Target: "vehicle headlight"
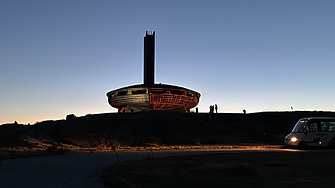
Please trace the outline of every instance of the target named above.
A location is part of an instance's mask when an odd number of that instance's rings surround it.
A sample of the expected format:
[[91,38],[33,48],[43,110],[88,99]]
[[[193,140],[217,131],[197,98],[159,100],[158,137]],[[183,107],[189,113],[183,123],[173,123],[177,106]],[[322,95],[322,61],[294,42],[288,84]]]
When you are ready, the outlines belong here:
[[297,140],[297,138],[296,137],[292,137],[291,140],[291,142],[296,142]]

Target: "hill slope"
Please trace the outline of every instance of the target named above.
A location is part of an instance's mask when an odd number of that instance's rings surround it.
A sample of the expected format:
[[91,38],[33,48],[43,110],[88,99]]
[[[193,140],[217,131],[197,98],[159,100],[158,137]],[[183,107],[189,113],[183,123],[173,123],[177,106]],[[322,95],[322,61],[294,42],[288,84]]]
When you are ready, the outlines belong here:
[[41,143],[62,145],[66,144],[78,147],[97,147],[107,140],[114,140],[121,144],[131,146],[156,145],[179,145],[184,144],[188,145],[211,144],[232,144],[258,142],[282,143],[284,136],[290,132],[298,119],[305,117],[335,117],[335,112],[266,112],[247,114],[237,114],[225,113],[213,114],[210,119],[207,113],[201,113],[197,114],[193,113],[188,114],[166,111],[151,111],[149,112],[134,113],[124,114],[112,113],[89,115],[68,120],[46,121],[32,125],[3,124],[0,128],[0,147],[25,147],[32,148],[41,146]]

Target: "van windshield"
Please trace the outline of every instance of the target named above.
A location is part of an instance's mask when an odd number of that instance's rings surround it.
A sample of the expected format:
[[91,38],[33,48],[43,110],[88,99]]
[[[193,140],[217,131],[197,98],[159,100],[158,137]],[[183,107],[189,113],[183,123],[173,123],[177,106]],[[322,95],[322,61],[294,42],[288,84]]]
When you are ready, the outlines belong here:
[[302,119],[298,121],[292,131],[292,133],[303,133],[304,131],[304,127],[307,126],[309,121],[306,119]]

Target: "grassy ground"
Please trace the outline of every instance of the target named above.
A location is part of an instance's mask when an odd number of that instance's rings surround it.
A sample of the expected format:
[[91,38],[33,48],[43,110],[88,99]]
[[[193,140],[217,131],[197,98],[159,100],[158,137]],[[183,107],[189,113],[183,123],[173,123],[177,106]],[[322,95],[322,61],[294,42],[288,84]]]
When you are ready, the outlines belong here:
[[[93,147],[87,148],[89,147],[77,147],[70,145],[64,145],[56,146],[40,144],[39,147],[35,148],[17,147],[19,148],[0,148],[0,161],[2,160],[11,159],[32,157],[48,155],[63,155],[67,154],[90,153],[97,153],[114,152],[112,148],[107,146]],[[181,145],[167,146],[169,145],[163,146],[150,146],[142,147],[144,146],[136,147],[122,146],[115,149],[116,153],[127,152],[141,152],[162,151],[166,151],[181,150],[185,151],[194,150],[205,150],[240,149],[244,149],[245,150],[270,148],[274,149],[283,147],[279,145],[250,144],[238,145],[203,145],[199,146],[195,145]]]
[[335,151],[329,150],[315,150],[311,151],[265,152],[232,153],[205,155],[194,155],[170,157],[166,158],[150,159],[122,163],[118,166],[112,166],[105,170],[103,177],[106,183],[112,187],[126,187],[165,188],[210,187],[335,187],[335,181],[334,177],[335,171]]

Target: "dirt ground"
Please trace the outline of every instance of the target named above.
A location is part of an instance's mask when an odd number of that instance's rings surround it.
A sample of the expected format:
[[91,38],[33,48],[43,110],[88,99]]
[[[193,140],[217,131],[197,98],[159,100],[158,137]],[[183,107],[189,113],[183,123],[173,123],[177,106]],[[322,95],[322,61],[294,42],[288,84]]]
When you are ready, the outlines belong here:
[[102,176],[107,184],[111,187],[131,187],[154,188],[158,187],[163,188],[186,188],[190,187],[194,188],[209,187],[335,187],[335,150],[319,150],[304,150],[268,151],[261,151],[230,153],[201,155],[191,155],[133,161],[124,162],[117,166],[111,166],[105,170]]

